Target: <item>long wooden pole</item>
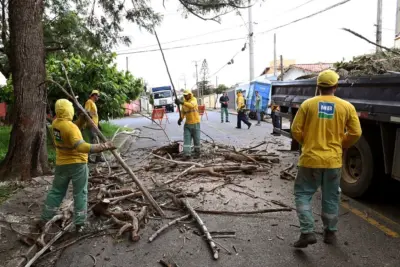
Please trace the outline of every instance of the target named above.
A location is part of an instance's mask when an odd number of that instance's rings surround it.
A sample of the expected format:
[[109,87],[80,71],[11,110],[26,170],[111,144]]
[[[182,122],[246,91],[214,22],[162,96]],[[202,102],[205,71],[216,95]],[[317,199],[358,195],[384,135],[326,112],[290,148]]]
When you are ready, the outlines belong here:
[[[165,57],[160,41],[157,34],[156,30],[154,29],[155,36],[157,40],[158,45],[160,49],[166,69],[167,73],[169,77],[170,82],[173,89],[176,100],[178,98],[177,95],[175,87],[173,82],[172,79],[167,63]],[[177,104],[179,113],[181,116],[181,112],[179,104],[178,106]]]
[[[143,193],[146,198],[152,206],[157,212],[161,217],[165,217],[166,215],[147,189],[124,161],[119,154],[115,150],[111,150],[111,152],[122,167],[126,171],[136,184]],[[93,127],[96,133],[103,142],[107,142],[108,140],[106,138],[97,127],[94,123],[91,118],[73,95],[74,95],[70,85],[71,94],[66,91],[60,84],[52,80],[47,80],[53,83],[59,87],[74,103],[78,108],[84,115],[86,119]]]

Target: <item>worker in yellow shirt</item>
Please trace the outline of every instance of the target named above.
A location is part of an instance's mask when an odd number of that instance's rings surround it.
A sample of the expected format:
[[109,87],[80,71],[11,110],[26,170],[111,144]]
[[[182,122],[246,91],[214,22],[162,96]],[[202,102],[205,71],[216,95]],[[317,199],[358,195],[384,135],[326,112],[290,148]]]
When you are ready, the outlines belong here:
[[[92,119],[96,127],[100,129],[98,111],[96,104],[96,103],[99,99],[100,93],[98,90],[93,90],[89,98],[86,102],[85,105],[85,109]],[[91,125],[87,122],[84,127],[86,132],[89,137],[89,142],[92,143],[98,143],[98,138],[93,125]],[[93,162],[89,154],[89,162],[93,163],[100,162],[104,162],[104,160],[101,155],[102,154],[98,154]]]
[[181,125],[182,121],[186,118],[184,129],[184,142],[183,151],[185,159],[189,159],[191,156],[191,151],[192,139],[194,144],[194,150],[195,154],[194,157],[197,158],[200,156],[200,115],[199,115],[197,99],[192,95],[191,91],[187,89],[183,92],[184,97],[183,101],[176,98],[175,103],[182,106],[181,115],[178,121],[178,125]]
[[243,121],[248,127],[249,130],[252,125],[248,120],[247,116],[245,112],[246,108],[245,101],[241,89],[240,89],[238,90],[237,91],[236,103],[237,107],[237,129],[241,129],[241,122]]
[[322,197],[322,220],[324,227],[324,242],[328,244],[335,243],[338,219],[340,196],[340,185],[343,149],[349,148],[358,141],[362,133],[360,123],[354,106],[346,101],[334,96],[336,90],[338,86],[339,75],[330,69],[320,73],[317,79],[317,85],[320,95],[304,101],[297,112],[291,128],[292,137],[302,145],[302,151],[298,165],[299,166],[294,188],[295,202],[300,225],[301,234],[299,240],[293,244],[295,248],[304,248],[317,242],[314,232],[314,220],[312,214],[311,199],[321,185]]
[[85,142],[79,129],[72,121],[74,114],[73,104],[68,99],[59,99],[55,105],[55,110],[57,118],[52,123],[53,138],[56,146],[56,161],[55,174],[51,190],[48,193],[39,225],[39,227],[44,225],[48,220],[52,219],[59,207],[68,189],[69,182],[72,180],[73,187],[74,207],[75,216],[74,221],[77,231],[81,231],[86,220],[87,206],[87,188],[89,171],[87,165],[89,152],[98,153],[107,150],[115,149],[114,145],[110,142],[99,144],[90,144]]
[[[275,113],[280,111],[280,106],[275,104],[270,104],[269,106],[271,109],[271,114],[272,124],[274,128],[281,128],[280,122],[280,118]],[[271,134],[277,136],[281,136],[279,135],[281,134],[272,132]]]

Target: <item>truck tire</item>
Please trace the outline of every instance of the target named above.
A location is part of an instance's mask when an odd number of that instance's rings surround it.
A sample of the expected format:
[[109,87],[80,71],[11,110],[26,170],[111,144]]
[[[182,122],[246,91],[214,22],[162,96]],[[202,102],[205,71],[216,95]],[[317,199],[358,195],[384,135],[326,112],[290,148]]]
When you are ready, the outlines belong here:
[[361,136],[359,140],[355,145],[344,152],[343,159],[342,175],[341,184],[341,188],[344,194],[351,197],[360,197],[366,194],[369,188],[372,183],[374,175],[374,160],[371,147],[365,137]]

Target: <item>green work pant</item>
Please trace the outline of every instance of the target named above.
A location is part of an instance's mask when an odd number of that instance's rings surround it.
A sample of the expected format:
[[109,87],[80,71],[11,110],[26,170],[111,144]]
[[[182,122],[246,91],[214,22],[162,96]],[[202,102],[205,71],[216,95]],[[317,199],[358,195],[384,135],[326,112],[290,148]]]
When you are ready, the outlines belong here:
[[58,210],[60,205],[66,194],[70,180],[72,180],[73,188],[74,210],[74,214],[75,216],[74,221],[76,225],[81,225],[85,223],[87,214],[87,188],[89,171],[87,165],[83,163],[78,163],[76,164],[72,164],[56,166],[55,171],[55,175],[51,189],[48,193],[42,215],[42,220],[45,221],[52,219]]
[[185,124],[184,127],[184,142],[183,151],[184,155],[189,156],[191,155],[191,151],[192,139],[193,139],[194,146],[194,150],[196,154],[200,154],[200,123],[196,123],[198,124]]
[[229,121],[228,116],[229,112],[228,114],[228,108],[226,107],[221,107],[221,122],[223,122],[223,118],[225,113],[226,122],[227,122]]
[[321,185],[322,197],[322,212],[321,214],[324,230],[337,231],[338,216],[340,199],[340,190],[341,168],[333,169],[318,169],[299,167],[294,187],[294,191],[296,208],[300,224],[301,233],[314,233],[314,218],[313,220],[311,201],[313,196]]

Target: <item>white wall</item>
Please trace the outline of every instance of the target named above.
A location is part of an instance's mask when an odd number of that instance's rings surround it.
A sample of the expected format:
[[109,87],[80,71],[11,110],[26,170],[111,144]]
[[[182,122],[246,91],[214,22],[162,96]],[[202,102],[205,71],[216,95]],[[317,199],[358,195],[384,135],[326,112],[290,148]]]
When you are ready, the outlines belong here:
[[284,74],[283,80],[286,81],[290,81],[294,80],[299,77],[309,74],[311,74],[311,72],[310,72],[295,68],[291,68],[286,72]]

